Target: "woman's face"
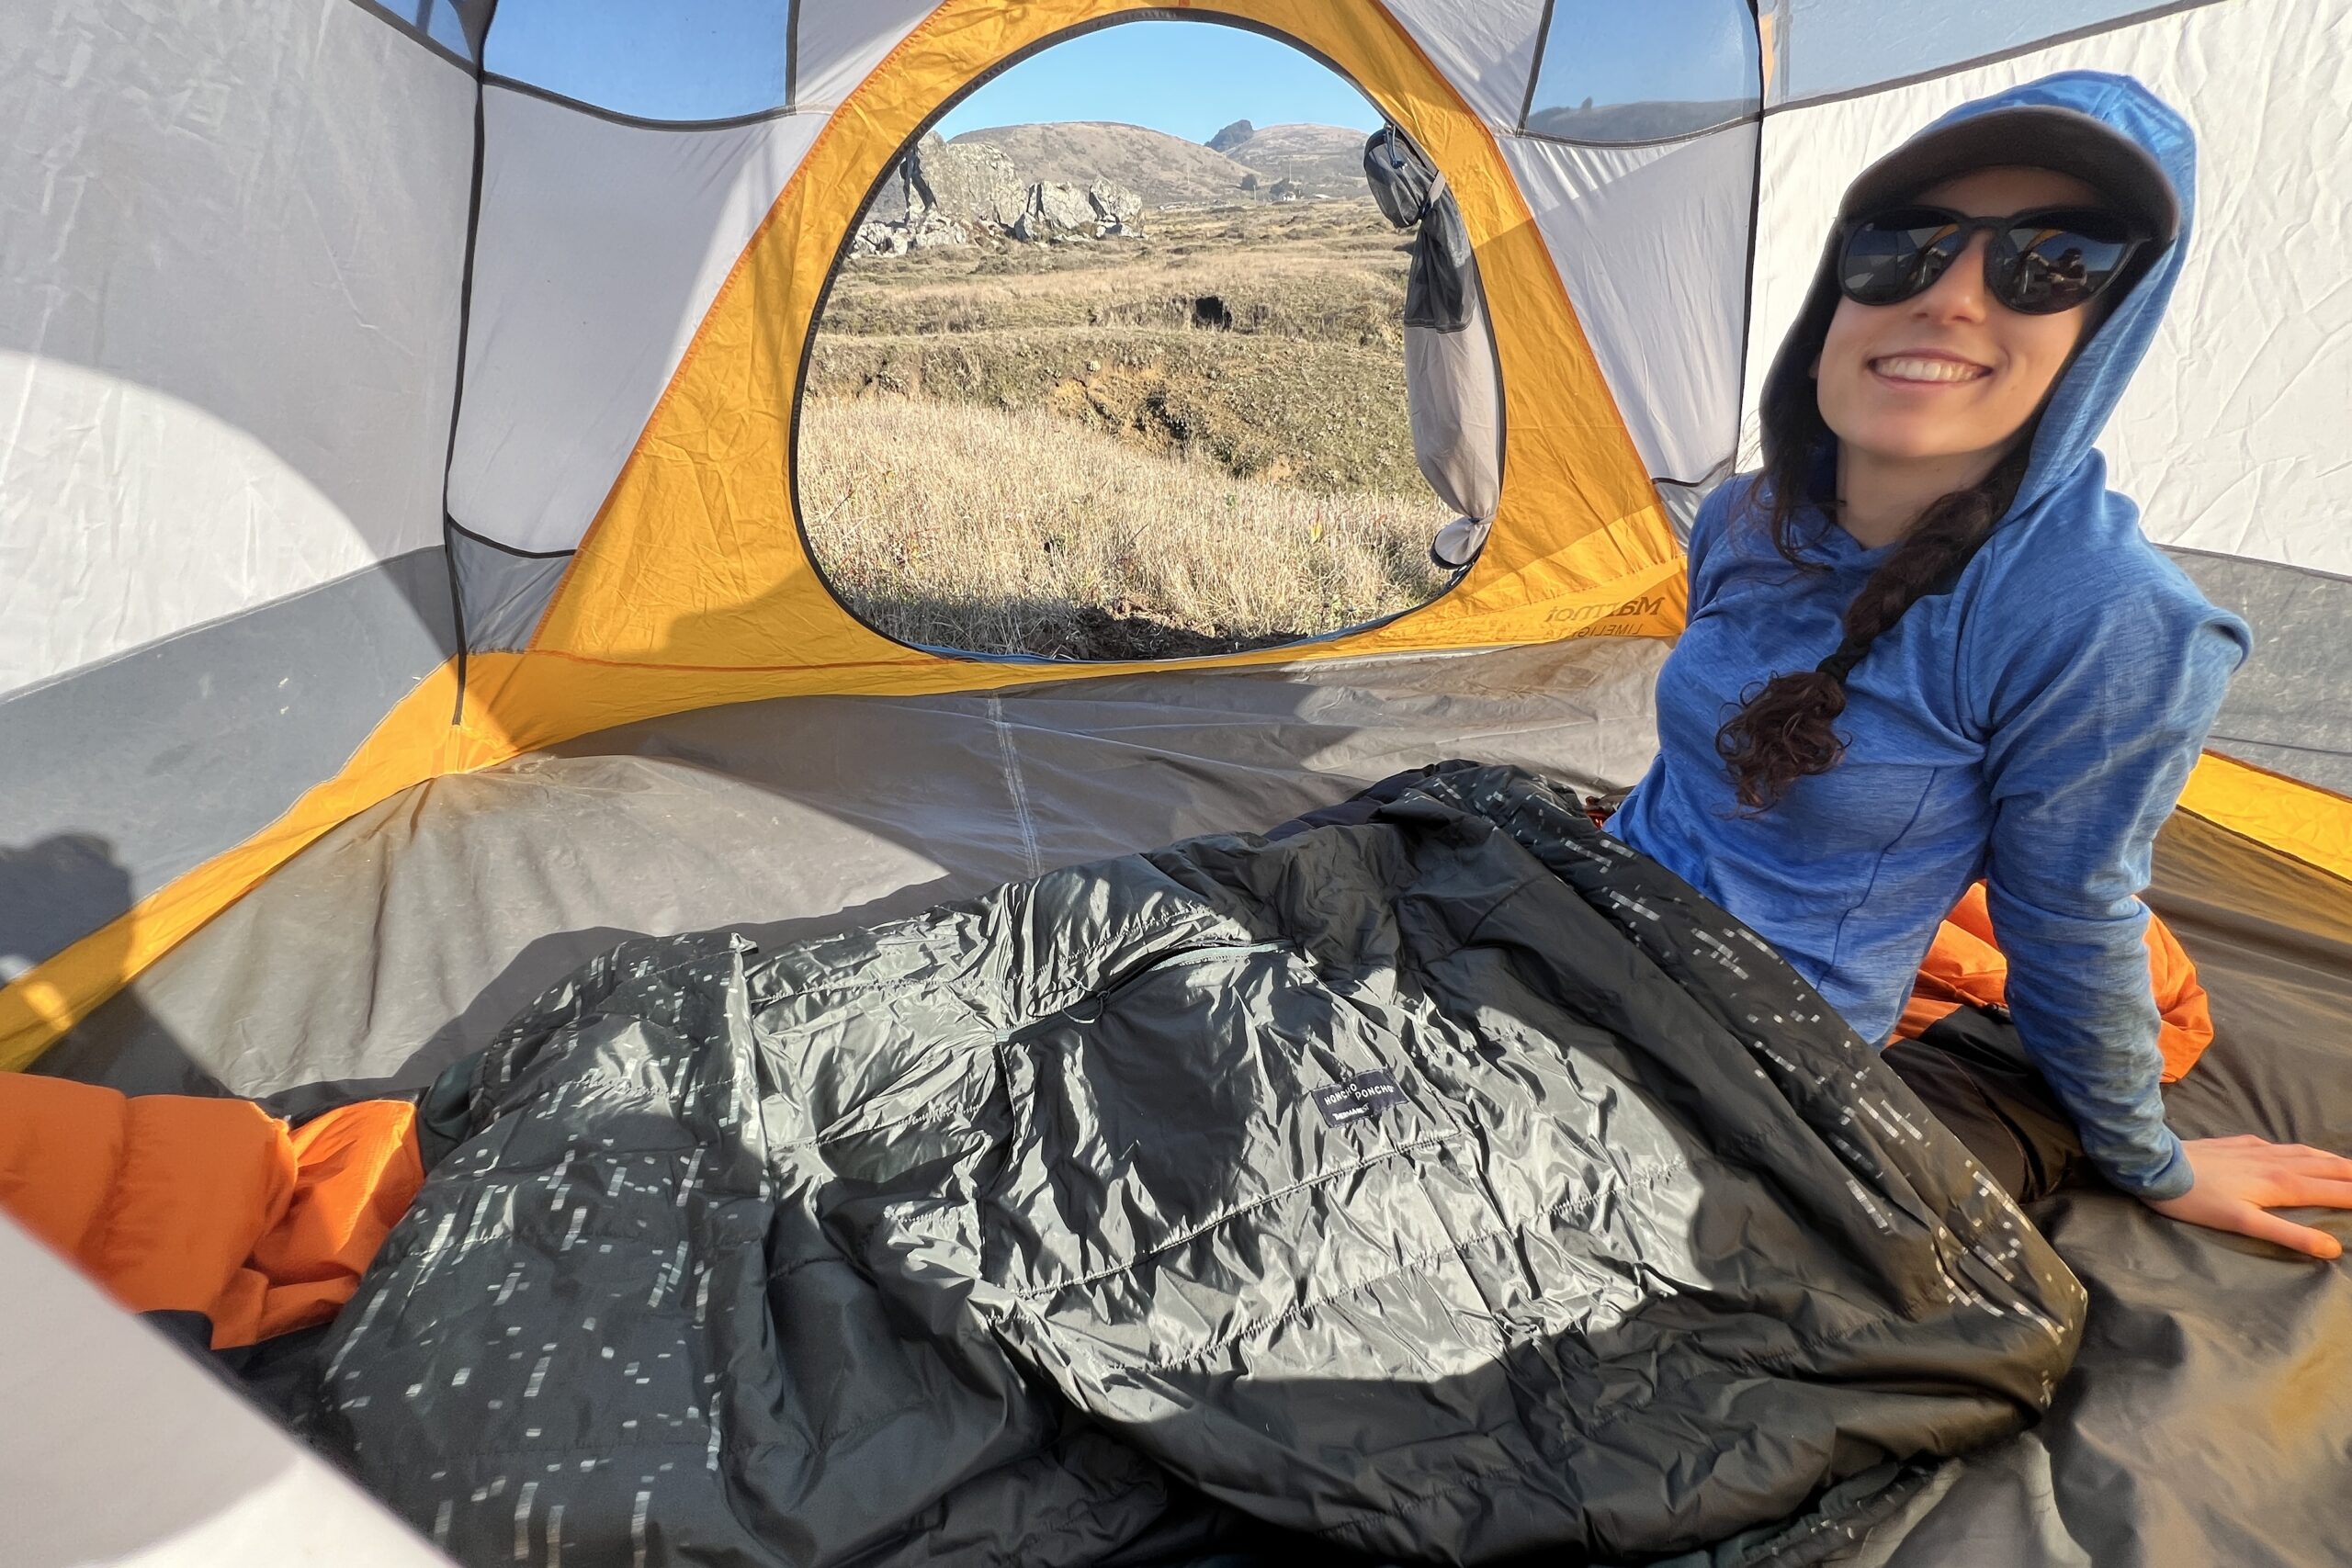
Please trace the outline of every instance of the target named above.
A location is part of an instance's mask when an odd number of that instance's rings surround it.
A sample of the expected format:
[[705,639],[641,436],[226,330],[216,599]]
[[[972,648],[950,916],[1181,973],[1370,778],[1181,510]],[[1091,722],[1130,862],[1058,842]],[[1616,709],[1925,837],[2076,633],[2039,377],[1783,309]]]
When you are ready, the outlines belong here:
[[[1848,446],[1888,461],[1982,457],[1994,462],[2043,400],[2086,329],[2086,308],[2041,316],[2014,312],[1993,299],[1985,286],[1984,255],[1990,235],[1972,235],[1968,251],[1925,293],[1894,304],[1872,307],[1840,297],[1815,366],[1818,407],[1828,428]],[[1976,216],[1999,217],[2042,207],[2103,207],[2096,189],[2069,175],[2035,168],[2007,167],[1973,171],[1922,192],[1921,202]]]

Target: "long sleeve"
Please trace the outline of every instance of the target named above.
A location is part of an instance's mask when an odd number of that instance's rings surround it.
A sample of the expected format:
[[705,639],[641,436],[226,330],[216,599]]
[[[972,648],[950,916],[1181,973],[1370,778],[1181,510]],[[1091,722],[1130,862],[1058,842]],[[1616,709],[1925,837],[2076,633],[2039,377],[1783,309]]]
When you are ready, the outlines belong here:
[[2077,1125],[2087,1156],[2125,1191],[2158,1200],[2185,1194],[2194,1179],[2159,1099],[2158,1021],[2143,942],[2148,915],[2138,896],[2149,880],[2154,837],[2177,802],[2248,642],[2245,626],[2188,593],[2166,593],[2145,581],[2046,583],[2031,602],[2055,608],[2049,619],[2012,618],[1972,637],[1969,653],[1988,732],[1985,766],[1994,813],[1988,876],[1989,915],[2011,963],[2007,1001],[2026,1049]]

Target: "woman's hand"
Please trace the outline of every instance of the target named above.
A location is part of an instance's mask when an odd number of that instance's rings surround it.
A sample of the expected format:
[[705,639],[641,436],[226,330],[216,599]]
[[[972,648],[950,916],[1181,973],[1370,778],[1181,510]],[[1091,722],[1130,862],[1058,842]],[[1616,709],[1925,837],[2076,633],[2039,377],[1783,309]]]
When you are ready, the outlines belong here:
[[2352,1159],[2300,1145],[2278,1145],[2251,1134],[2185,1142],[2184,1148],[2194,1175],[2194,1186],[2180,1198],[2145,1201],[2154,1211],[2180,1221],[2267,1240],[2317,1258],[2333,1259],[2342,1255],[2342,1243],[2320,1230],[2292,1223],[2267,1211],[2281,1207],[2326,1207],[2352,1210]]

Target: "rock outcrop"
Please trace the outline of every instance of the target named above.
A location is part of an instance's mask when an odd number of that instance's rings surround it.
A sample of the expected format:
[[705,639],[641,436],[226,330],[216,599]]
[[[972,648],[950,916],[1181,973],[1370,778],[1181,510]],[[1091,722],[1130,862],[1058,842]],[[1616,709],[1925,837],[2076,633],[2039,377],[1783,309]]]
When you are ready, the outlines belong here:
[[1250,140],[1256,133],[1256,128],[1249,118],[1241,118],[1225,127],[1209,138],[1205,144],[1210,150],[1227,154],[1235,148]]
[[931,208],[954,221],[975,221],[1004,228],[1015,223],[1026,209],[1033,186],[1023,178],[1011,159],[998,148],[986,143],[948,143],[934,134],[925,135],[906,164]]
[[1116,182],[1098,179],[1086,187],[1049,181],[1023,181],[1013,161],[1000,149],[983,142],[949,142],[929,133],[890,175],[870,202],[852,244],[856,254],[902,254],[909,251],[974,243],[985,238],[1001,237],[1036,243],[1140,235],[1144,200],[1140,194]]

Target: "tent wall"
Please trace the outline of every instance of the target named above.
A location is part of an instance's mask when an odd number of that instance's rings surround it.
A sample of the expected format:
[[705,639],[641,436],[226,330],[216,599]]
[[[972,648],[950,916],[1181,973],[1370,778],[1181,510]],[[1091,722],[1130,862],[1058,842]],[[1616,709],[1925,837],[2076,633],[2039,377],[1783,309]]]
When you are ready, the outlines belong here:
[[570,550],[586,532],[718,290],[823,124],[822,116],[792,115],[717,129],[652,127],[614,119],[492,85],[485,91],[483,205],[477,243],[465,401],[449,477],[450,516],[465,528],[516,549]]
[[0,173],[0,400],[9,411],[0,518],[0,693],[17,689],[438,542],[471,165],[472,80],[351,0],[222,7],[192,0],[67,0],[0,8],[0,114],[15,144]]
[[1613,390],[1621,413],[1654,479],[1699,484],[1728,465],[1736,446],[1747,310],[1746,271],[1749,206],[1755,180],[1758,128],[1751,122],[1670,143],[1600,148],[1529,137],[1507,137],[1501,143]]
[[317,782],[336,773],[388,711],[444,660],[454,641],[446,558],[438,548],[413,552],[331,583],[156,644],[0,703],[0,979],[54,953],[211,857],[261,830]]
[[[791,23],[797,112],[720,125],[654,124],[493,84],[486,99],[485,182],[464,407],[450,478],[451,514],[461,527],[518,551],[569,550],[585,535],[739,255],[820,130],[835,57],[868,65],[903,40],[901,26],[929,5],[904,4],[888,15],[803,0]],[[1649,469],[1663,479],[1702,476],[1728,457],[1736,424],[1744,299],[1745,220],[1755,160],[1752,127],[1671,148],[1590,149],[1520,139],[1509,132],[1523,110],[1542,6],[1461,13],[1420,0],[1396,10],[1502,143],[1575,297],[1593,300],[1584,325]],[[1684,340],[1672,354],[1647,353],[1643,341],[1659,319],[1677,321]],[[469,601],[469,640],[477,648],[514,647],[512,600],[499,613],[505,635],[483,641]],[[492,38],[492,66],[518,69],[516,50]]]
[[0,1495],[8,1517],[7,1561],[18,1568],[104,1563],[121,1568],[215,1568],[258,1563],[331,1562],[341,1568],[450,1568],[449,1562],[330,1462],[271,1420],[225,1376],[135,1319],[4,1213],[0,1218],[0,1341],[11,1348],[6,1370],[8,1419],[0,1426]]
[[346,760],[377,722],[455,647],[439,503],[456,363],[471,157],[473,83],[469,73],[350,0],[222,8],[187,0],[0,6],[0,113],[17,144],[0,174],[0,978],[47,956],[218,852],[248,838]]
[[[931,656],[895,647],[854,622],[832,600],[808,559],[794,514],[791,398],[828,276],[870,189],[930,114],[1001,64],[1070,28],[1148,6],[1059,0],[1012,8],[952,0],[918,28],[819,139],[717,299],[609,495],[533,644],[533,650],[650,668],[772,671],[820,690],[867,688],[894,666],[928,665]],[[1585,609],[1604,619],[1635,592],[1672,577],[1670,535],[1656,495],[1495,141],[1381,11],[1295,0],[1230,0],[1187,13],[1260,25],[1294,39],[1351,75],[1445,167],[1476,244],[1498,335],[1508,417],[1502,522],[1480,563],[1456,592],[1384,628],[1329,645],[1352,649],[1475,645],[1515,640]]]
[[2210,599],[2242,615],[2256,632],[2256,653],[2234,678],[2210,745],[2224,753],[2343,795],[2352,796],[2352,579],[2250,559],[2178,549],[2169,552]]
[[[2141,501],[2148,537],[2170,547],[2217,602],[2247,615],[2257,631],[2256,660],[2233,685],[2214,743],[2315,784],[2342,788],[2352,770],[2352,686],[2343,652],[2345,622],[2315,612],[2352,578],[2352,531],[2343,526],[2346,411],[2352,406],[2352,205],[2344,198],[2344,171],[2352,165],[2352,102],[2340,65],[2352,50],[2352,0],[2233,0],[2180,8],[1922,83],[1773,112],[1765,118],[1761,216],[1746,392],[1751,453],[1755,400],[1772,353],[1802,299],[1840,192],[1869,159],[1956,104],[2058,70],[2090,67],[2135,74],[2188,115],[2200,139],[2197,231],[2166,322],[2101,440],[2117,487]],[[1952,39],[1978,37],[1954,20]]]

